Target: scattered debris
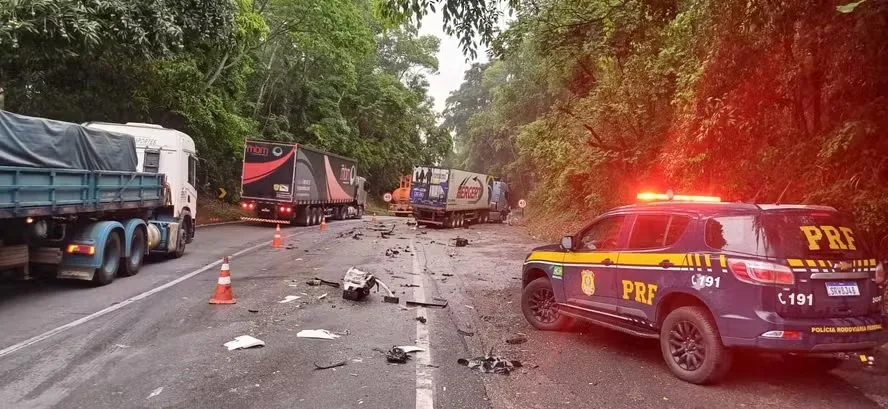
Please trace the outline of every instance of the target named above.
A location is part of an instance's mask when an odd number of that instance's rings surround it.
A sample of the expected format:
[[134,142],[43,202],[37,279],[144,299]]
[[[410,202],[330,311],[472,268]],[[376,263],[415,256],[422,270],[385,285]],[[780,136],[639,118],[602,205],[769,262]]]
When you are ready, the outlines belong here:
[[316,299],[321,300],[327,297],[328,293],[325,293],[323,294]]
[[333,282],[325,280],[315,277],[314,279],[308,282],[310,286],[315,286],[326,285],[335,288],[340,288],[340,284],[336,282]]
[[424,352],[425,350],[424,349],[417,346],[398,346],[397,348],[401,349],[402,350],[406,353],[420,352]]
[[457,329],[457,332],[461,335],[466,336],[470,336],[468,337],[474,336],[474,332]]
[[416,321],[421,322],[419,323],[425,324],[427,323],[427,319],[425,317],[421,316],[417,317],[416,316]]
[[345,366],[347,362],[345,361],[339,361],[341,362],[337,362],[326,365],[319,365],[317,362],[313,362],[314,366],[319,370],[328,369],[344,366]]
[[160,394],[163,390],[164,389],[163,387],[159,387],[151,392],[152,393],[148,396],[148,400],[149,399]]
[[260,311],[257,309],[248,309],[248,312],[253,313],[257,313]]
[[464,305],[465,308],[466,306],[466,308],[474,310],[476,308],[470,305]]
[[399,348],[395,347],[391,347],[393,348],[385,353],[385,356],[388,362],[395,363],[406,363],[410,356],[405,352]]
[[297,334],[297,338],[304,338],[321,339],[332,340],[340,337],[340,336],[327,330],[321,329],[317,330],[302,330]]
[[405,302],[407,306],[425,307],[429,307],[446,308],[448,304],[449,303],[445,300],[442,302],[438,303],[434,303],[415,301],[411,301],[409,300]]
[[292,244],[287,244],[289,245],[286,245],[285,249],[291,250],[289,249],[295,249],[296,247],[296,246]]
[[301,298],[300,296],[288,295],[289,296],[285,296],[283,300],[279,301],[279,303],[288,303],[297,300]]
[[506,339],[506,343],[511,344],[513,345],[527,343],[528,339],[525,335],[521,334],[517,335],[517,336]]
[[368,295],[371,289],[376,286],[377,282],[376,277],[369,273],[365,272],[353,267],[350,267],[343,278],[343,290],[342,295],[343,299],[355,301],[359,301]]
[[442,276],[447,277],[453,277],[454,275],[450,273],[442,273]]
[[339,335],[341,336],[346,335],[350,335],[350,332],[347,328],[345,331],[341,331],[333,332],[333,334]]
[[469,243],[468,239],[460,237],[456,237],[454,240],[455,240],[455,246],[458,247],[464,247],[468,245]]
[[414,226],[418,224],[417,223],[415,220],[407,220],[406,223],[406,225],[410,226]]
[[420,285],[414,284],[401,284],[401,287],[409,287],[407,288],[414,287],[420,287]]
[[298,258],[294,260],[292,261],[303,261],[303,259],[302,258]]
[[389,248],[390,249],[386,249],[385,255],[388,257],[396,257],[400,252],[401,251],[397,250]]
[[258,346],[263,346],[266,344],[264,342],[258,339],[248,335],[244,335],[236,337],[234,341],[229,341],[223,345],[228,348],[229,351],[237,349],[243,349],[250,348]]
[[127,348],[131,347],[130,346],[122,344],[114,344],[115,347],[123,349]]
[[483,373],[494,373],[508,375],[513,369],[522,367],[521,362],[516,360],[509,360],[493,355],[493,348],[486,357],[478,357],[470,359],[458,359],[457,363],[479,371]]
[[383,287],[389,295],[385,296],[384,297],[383,301],[387,303],[391,303],[398,304],[400,301],[399,297],[396,297],[393,292],[389,289],[389,287],[379,280],[376,281],[378,285]]

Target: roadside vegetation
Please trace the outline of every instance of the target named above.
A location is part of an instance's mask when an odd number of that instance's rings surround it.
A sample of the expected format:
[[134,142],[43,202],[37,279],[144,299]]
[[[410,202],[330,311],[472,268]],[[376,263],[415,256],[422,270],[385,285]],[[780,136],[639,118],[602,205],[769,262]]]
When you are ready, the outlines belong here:
[[437,70],[438,38],[418,36],[416,29],[382,18],[372,0],[180,0],[164,1],[100,0],[20,0],[0,2],[0,82],[6,111],[69,121],[149,122],[184,131],[194,138],[201,158],[200,179],[205,197],[216,197],[218,187],[228,190],[228,200],[237,201],[244,138],[304,143],[357,159],[375,194],[387,190],[416,163],[433,163],[451,151],[450,135],[437,124],[424,76]]
[[885,258],[888,254],[888,66],[888,2],[794,2],[690,0],[674,1],[549,0],[512,2],[516,14],[509,28],[491,38],[492,60],[466,71],[464,84],[448,100],[445,125],[453,131],[458,152],[455,165],[503,176],[529,203],[530,227],[552,237],[610,207],[634,202],[636,192],[647,190],[720,195],[724,200],[739,201],[828,204],[853,213],[858,223],[869,232]]

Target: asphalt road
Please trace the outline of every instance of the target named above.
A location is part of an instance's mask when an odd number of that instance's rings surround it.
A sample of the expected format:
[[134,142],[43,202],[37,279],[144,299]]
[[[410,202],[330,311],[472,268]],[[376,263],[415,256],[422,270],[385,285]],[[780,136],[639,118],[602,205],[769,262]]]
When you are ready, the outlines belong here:
[[[732,408],[737,407],[888,408],[888,371],[866,370],[852,362],[828,374],[791,371],[764,357],[741,359],[735,371],[719,386],[703,387],[686,384],[669,375],[660,357],[656,343],[590,327],[567,333],[538,332],[526,324],[519,310],[520,265],[528,249],[540,244],[523,237],[518,229],[502,225],[475,226],[467,230],[412,230],[403,219],[378,218],[396,229],[393,236],[384,240],[367,221],[330,222],[328,231],[292,227],[283,229],[289,249],[270,249],[273,227],[237,224],[202,228],[183,259],[158,261],[145,266],[137,276],[121,279],[105,287],[93,288],[78,282],[40,281],[0,285],[0,407],[18,408],[418,408]],[[381,291],[358,303],[341,299],[341,289],[306,285],[313,276],[337,282],[351,265],[376,274],[397,293],[401,305],[383,303]],[[491,352],[524,364],[510,375],[480,374],[458,364],[457,360]],[[220,258],[232,254],[231,269],[235,306],[208,305],[218,277]],[[389,364],[381,352],[395,345],[414,345],[424,348],[406,364]],[[244,334],[264,340],[266,346],[229,352],[222,344]],[[298,331],[308,329],[323,329],[344,334],[334,340],[296,338]],[[406,308],[405,301],[447,299],[447,308]],[[472,240],[468,247],[453,247],[450,240],[458,235]],[[525,335],[526,343],[508,344],[506,339]],[[346,365],[331,369],[314,368],[343,361]],[[288,295],[301,297],[290,303],[279,303]],[[386,249],[399,250],[398,255],[386,256]],[[354,240],[353,230],[365,234]]]

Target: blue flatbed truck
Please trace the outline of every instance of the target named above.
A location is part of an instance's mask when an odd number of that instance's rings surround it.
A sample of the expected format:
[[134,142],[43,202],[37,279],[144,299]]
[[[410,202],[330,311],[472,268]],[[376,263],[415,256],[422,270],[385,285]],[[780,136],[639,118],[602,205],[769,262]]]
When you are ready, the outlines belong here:
[[[90,169],[50,168],[31,166],[0,166],[0,278],[25,279],[47,274],[60,278],[89,280],[98,285],[108,284],[119,276],[129,276],[137,273],[149,253],[160,253],[173,258],[184,255],[186,241],[190,240],[188,224],[175,213],[167,177],[160,173]],[[134,162],[137,155],[132,136],[115,134],[123,144],[115,148],[124,156],[131,153]],[[62,123],[78,132],[92,135],[95,131],[86,131],[78,125]],[[41,119],[22,117],[11,120],[14,125],[20,121]],[[0,145],[9,141],[9,135],[0,135]],[[31,142],[43,136],[30,134]],[[1,158],[4,165],[14,159]],[[88,144],[103,140],[89,140]]]

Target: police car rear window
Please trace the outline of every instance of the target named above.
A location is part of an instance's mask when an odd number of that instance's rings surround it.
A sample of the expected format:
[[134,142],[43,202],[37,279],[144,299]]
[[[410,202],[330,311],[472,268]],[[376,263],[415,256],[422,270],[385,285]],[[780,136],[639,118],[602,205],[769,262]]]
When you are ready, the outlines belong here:
[[707,221],[705,233],[706,244],[715,249],[739,253],[769,257],[813,259],[854,259],[867,257],[861,237],[858,236],[856,227],[849,220],[834,212],[796,211],[773,211],[755,215],[746,215],[715,217]]

